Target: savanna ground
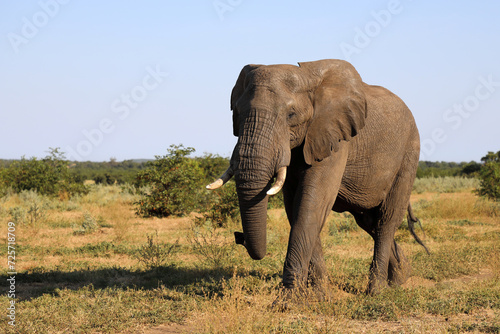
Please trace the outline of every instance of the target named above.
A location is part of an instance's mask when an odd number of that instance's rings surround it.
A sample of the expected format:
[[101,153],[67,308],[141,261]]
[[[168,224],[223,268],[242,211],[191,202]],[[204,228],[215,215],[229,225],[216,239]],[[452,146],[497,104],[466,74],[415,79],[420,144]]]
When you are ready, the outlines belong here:
[[[322,238],[329,277],[327,284],[330,293],[326,301],[303,300],[284,312],[271,307],[279,292],[281,271],[286,251],[289,227],[283,209],[273,209],[268,212],[268,254],[262,261],[252,261],[243,247],[234,244],[233,232],[242,230],[236,222],[222,229],[195,225],[195,214],[181,218],[140,218],[135,215],[133,203],[136,198],[118,186],[94,186],[89,194],[67,200],[41,198],[34,193],[12,194],[1,198],[0,216],[3,222],[1,255],[7,264],[7,222],[23,214],[25,219],[16,224],[16,326],[9,326],[6,309],[9,302],[6,285],[0,296],[3,313],[0,331],[8,333],[330,333],[376,333],[380,332],[411,333],[500,333],[500,205],[481,199],[472,193],[474,182],[467,179],[418,179],[411,199],[416,213],[421,220],[425,233],[417,226],[417,230],[432,253],[428,255],[411,237],[405,221],[395,236],[413,266],[413,275],[403,287],[387,289],[378,296],[365,296],[373,245],[371,238],[356,225],[350,215],[332,213],[322,233]],[[6,282],[8,269],[2,265],[2,281]]]

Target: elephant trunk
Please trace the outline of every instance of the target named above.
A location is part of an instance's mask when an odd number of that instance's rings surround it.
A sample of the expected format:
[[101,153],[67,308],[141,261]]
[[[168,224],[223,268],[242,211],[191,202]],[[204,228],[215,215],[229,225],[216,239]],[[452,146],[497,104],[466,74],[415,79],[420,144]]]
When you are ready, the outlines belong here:
[[250,191],[246,190],[237,190],[238,194],[243,230],[243,240],[239,240],[246,248],[251,258],[255,260],[260,260],[266,255],[267,243],[267,210],[268,196],[265,190]]
[[244,236],[236,235],[237,243],[243,243],[252,259],[259,260],[265,256],[267,244],[266,235],[268,194],[272,181],[279,168],[289,164],[289,159],[282,149],[278,149],[283,146],[277,145],[276,140],[277,135],[275,125],[276,118],[271,112],[264,113],[253,109],[240,128],[240,136],[233,157],[234,161],[236,186],[238,196]]
[[[247,142],[248,141],[241,135],[238,147],[238,162],[235,174],[235,178],[243,229],[244,245],[252,259],[259,260],[265,256],[267,244],[267,208],[268,198],[267,191],[269,190],[274,172],[274,167],[272,162],[269,158],[265,158],[262,149],[254,150],[255,144]],[[272,157],[272,153],[270,152],[265,156]]]

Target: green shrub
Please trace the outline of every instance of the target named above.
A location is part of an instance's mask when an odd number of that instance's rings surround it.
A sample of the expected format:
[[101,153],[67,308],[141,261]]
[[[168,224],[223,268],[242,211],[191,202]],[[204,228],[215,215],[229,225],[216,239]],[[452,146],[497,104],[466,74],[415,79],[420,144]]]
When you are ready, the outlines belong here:
[[60,152],[59,148],[50,148],[48,156],[40,160],[35,157],[27,159],[23,156],[21,160],[12,162],[7,168],[0,170],[0,188],[11,188],[14,192],[19,193],[26,190],[33,190],[42,195],[58,195],[63,198],[79,193],[84,193],[88,191],[83,184],[76,181],[73,176],[69,174],[68,167],[68,163],[65,159],[63,152]]
[[419,161],[418,167],[416,175],[417,178],[430,177],[436,177],[455,176],[460,175],[463,167],[467,163],[462,163],[438,161],[434,162],[428,161]]
[[206,153],[202,158],[198,158],[196,159],[199,163],[201,167],[205,174],[205,179],[210,182],[220,177],[227,168],[229,164],[229,159],[216,155]]
[[500,151],[496,152],[498,153],[489,152],[486,156],[481,159],[484,163],[479,172],[480,184],[477,193],[482,196],[495,200],[500,201]]
[[207,222],[211,223],[215,227],[227,227],[229,222],[237,220],[239,216],[239,211],[238,200],[234,182],[228,182],[226,185],[212,192],[211,203],[208,210],[203,213],[202,216],[195,219],[195,224],[200,226],[205,224]]
[[141,216],[146,217],[167,217],[172,215],[179,216],[188,214],[194,210],[199,202],[200,193],[203,189],[202,184],[204,180],[204,174],[197,160],[188,158],[188,156],[196,150],[189,147],[171,145],[168,150],[168,154],[164,156],[155,156],[156,160],[149,163],[146,169],[138,173],[137,178],[137,185],[149,187],[149,191],[142,191],[140,198],[136,203],[136,213]]
[[460,175],[470,177],[477,177],[479,172],[481,168],[481,164],[474,161],[471,161],[463,166],[461,171],[460,174]]

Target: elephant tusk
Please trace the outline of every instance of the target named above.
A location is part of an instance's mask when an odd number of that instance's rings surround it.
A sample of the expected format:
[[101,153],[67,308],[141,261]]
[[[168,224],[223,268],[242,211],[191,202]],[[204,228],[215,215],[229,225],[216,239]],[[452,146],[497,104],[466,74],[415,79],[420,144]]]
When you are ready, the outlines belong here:
[[214,182],[206,186],[206,189],[211,190],[217,189],[218,188],[225,184],[228,180],[229,181],[234,174],[234,173],[231,167],[229,167],[223,175],[218,179]]
[[287,171],[287,167],[281,167],[278,172],[276,181],[274,185],[267,191],[267,194],[271,196],[276,194],[280,191],[284,184],[286,177]]

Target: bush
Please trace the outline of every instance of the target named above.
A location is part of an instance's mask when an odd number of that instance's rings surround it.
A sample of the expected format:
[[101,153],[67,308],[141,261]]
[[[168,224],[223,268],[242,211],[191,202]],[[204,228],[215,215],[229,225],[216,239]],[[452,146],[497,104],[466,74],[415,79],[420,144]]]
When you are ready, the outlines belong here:
[[19,193],[26,190],[33,190],[42,195],[58,195],[64,198],[74,194],[87,192],[88,190],[83,184],[78,182],[69,174],[68,167],[68,163],[65,159],[63,152],[60,152],[59,148],[50,148],[48,156],[41,160],[34,157],[27,159],[23,156],[20,161],[15,161],[8,167],[0,171],[0,184],[2,188],[11,188],[14,192]]
[[493,152],[489,152],[486,156],[481,159],[484,163],[479,172],[480,185],[477,191],[478,194],[494,200],[500,200],[500,150],[496,154]]
[[463,166],[461,171],[460,174],[460,175],[468,177],[477,177],[478,173],[479,172],[481,168],[481,164],[474,161],[471,161]]
[[136,211],[137,214],[144,217],[167,217],[172,215],[181,216],[190,213],[196,208],[200,194],[203,189],[202,184],[204,180],[204,174],[199,164],[196,160],[187,157],[196,150],[189,147],[171,145],[168,150],[168,154],[164,156],[155,156],[156,160],[149,163],[146,169],[138,173],[137,178],[137,185],[149,187],[149,191],[141,191],[139,201],[135,202],[137,206]]
[[197,226],[202,226],[207,222],[211,223],[215,227],[227,227],[229,222],[237,220],[239,216],[239,211],[238,200],[234,182],[230,181],[222,187],[217,190],[212,192],[211,202],[209,209],[203,213],[201,217],[196,218],[195,222]]
[[218,155],[208,154],[207,153],[201,158],[196,159],[199,163],[205,174],[205,177],[207,181],[211,182],[221,176],[227,168],[229,164],[229,159],[222,157]]

